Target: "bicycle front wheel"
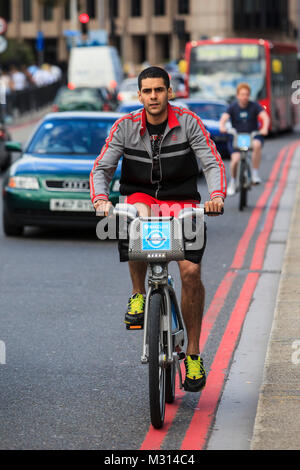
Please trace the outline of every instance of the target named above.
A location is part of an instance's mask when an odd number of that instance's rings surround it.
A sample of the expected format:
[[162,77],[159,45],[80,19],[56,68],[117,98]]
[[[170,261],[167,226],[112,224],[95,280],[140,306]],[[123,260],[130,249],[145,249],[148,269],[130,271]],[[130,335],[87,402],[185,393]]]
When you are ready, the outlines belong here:
[[149,395],[151,424],[157,429],[161,428],[164,422],[165,410],[166,370],[164,362],[165,352],[165,347],[164,334],[162,326],[162,322],[164,311],[163,297],[158,293],[154,293],[150,299],[149,312],[149,322],[148,326],[149,340]]
[[239,210],[242,211],[247,204],[247,190],[248,192],[247,183],[247,179],[246,172],[247,170],[245,161],[241,161],[240,165],[239,182],[240,193]]

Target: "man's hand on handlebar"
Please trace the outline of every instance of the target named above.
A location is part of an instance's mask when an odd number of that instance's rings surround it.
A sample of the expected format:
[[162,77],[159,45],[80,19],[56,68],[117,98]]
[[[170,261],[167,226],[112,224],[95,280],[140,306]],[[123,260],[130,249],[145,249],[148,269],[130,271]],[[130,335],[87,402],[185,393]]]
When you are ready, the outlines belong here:
[[94,203],[94,207],[96,211],[96,215],[101,215],[108,216],[109,212],[112,207],[113,206],[111,202],[106,200],[99,200]]
[[209,201],[206,201],[204,205],[205,211],[205,212],[208,216],[212,216],[212,217],[220,215],[223,213],[224,203],[224,202],[223,198],[219,197],[217,197]]

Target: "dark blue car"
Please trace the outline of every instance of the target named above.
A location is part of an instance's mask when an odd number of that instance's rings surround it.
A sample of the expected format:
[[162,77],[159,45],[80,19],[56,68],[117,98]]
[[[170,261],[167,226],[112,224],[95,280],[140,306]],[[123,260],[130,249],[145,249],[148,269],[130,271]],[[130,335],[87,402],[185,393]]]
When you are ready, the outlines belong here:
[[[228,148],[227,149],[228,136],[225,134],[221,134],[219,130],[219,123],[221,116],[226,110],[228,105],[225,101],[217,101],[197,99],[182,99],[171,101],[171,104],[188,108],[200,117],[215,143],[218,150],[222,157],[227,158],[229,157]],[[142,108],[142,104],[137,101],[124,103],[119,106],[118,111],[124,113],[129,113]]]
[[219,128],[219,122],[222,114],[227,110],[228,104],[224,101],[205,100],[196,98],[194,99],[191,98],[187,99],[183,99],[189,109],[200,117],[203,123],[210,134],[215,143],[218,150],[222,157],[227,158],[229,157],[228,146],[228,136],[225,134],[221,134]]

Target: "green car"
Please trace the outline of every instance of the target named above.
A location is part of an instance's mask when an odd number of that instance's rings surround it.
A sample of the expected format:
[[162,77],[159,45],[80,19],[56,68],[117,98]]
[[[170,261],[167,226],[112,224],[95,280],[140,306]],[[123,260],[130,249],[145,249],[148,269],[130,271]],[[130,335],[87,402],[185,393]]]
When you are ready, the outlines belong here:
[[93,88],[83,87],[71,89],[66,86],[62,86],[59,90],[53,102],[52,111],[58,112],[67,111],[110,111],[114,109],[113,104],[109,98],[107,90],[103,88]]
[[[3,185],[3,226],[6,236],[17,236],[22,234],[25,226],[81,226],[89,227],[96,226],[98,221],[90,199],[89,182],[90,173],[95,162],[114,122],[124,114],[118,113],[74,112],[50,113],[42,121],[29,142],[23,150],[20,143],[9,142],[5,145],[9,151],[21,152],[22,156],[12,165],[4,176]],[[121,171],[121,159],[114,175],[110,188],[110,200],[115,204],[119,199],[119,182]]]

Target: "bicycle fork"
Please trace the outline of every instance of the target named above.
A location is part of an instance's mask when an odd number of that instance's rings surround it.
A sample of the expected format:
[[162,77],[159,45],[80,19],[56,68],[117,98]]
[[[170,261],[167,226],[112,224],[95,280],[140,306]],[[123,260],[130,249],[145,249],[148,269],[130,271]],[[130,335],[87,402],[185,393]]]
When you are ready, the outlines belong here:
[[[243,181],[244,188],[249,190],[250,188],[251,190],[252,170],[252,165],[247,152],[241,152],[241,157],[238,163],[237,174],[238,188],[240,192],[243,188],[241,186],[241,181]],[[244,175],[240,174],[244,171]]]
[[[161,356],[161,365],[166,367],[174,362],[179,375],[179,381],[180,389],[183,389],[182,375],[179,361],[185,356],[183,352],[181,356],[174,349],[178,346],[183,345],[184,340],[183,323],[182,319],[173,289],[168,286],[163,286],[161,295],[165,304],[165,312],[162,316],[162,328],[167,334],[167,352]],[[143,346],[141,360],[141,364],[147,364],[149,361],[148,327],[150,298],[151,299],[152,292],[158,288],[151,285],[147,293],[145,304],[144,319]],[[172,295],[172,299],[175,305],[176,312],[179,325],[178,331],[172,332],[172,305],[171,303],[170,290]]]

